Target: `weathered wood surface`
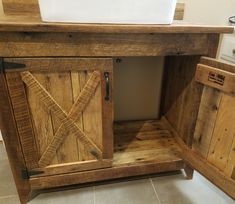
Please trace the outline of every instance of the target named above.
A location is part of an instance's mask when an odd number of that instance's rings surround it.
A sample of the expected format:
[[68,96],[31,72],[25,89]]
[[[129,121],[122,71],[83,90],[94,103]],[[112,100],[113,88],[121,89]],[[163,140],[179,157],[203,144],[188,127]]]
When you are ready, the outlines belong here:
[[181,34],[120,34],[111,33],[113,34],[97,33],[99,34],[91,33],[18,33],[20,32],[11,33],[5,32],[7,33],[1,33],[0,38],[0,55],[4,57],[36,57],[40,56],[51,57],[55,56],[80,57],[99,57],[140,56],[154,56],[177,55],[208,55],[209,49],[208,45],[210,41],[210,38],[215,35],[209,34],[189,34],[185,33]]
[[210,87],[204,86],[203,91],[198,114],[195,131],[194,133],[193,144],[193,149],[205,158],[207,158],[208,153],[214,129],[220,103],[221,102],[222,94],[219,90],[214,89]]
[[[217,68],[202,64],[198,64],[197,66],[197,70],[195,75],[195,79],[196,81],[208,86],[218,89],[228,94],[235,95],[235,72],[231,72],[223,70]],[[234,68],[235,70],[235,65]]]
[[[1,93],[0,102],[0,112],[1,110],[0,119],[0,125],[1,131],[9,160],[11,168],[14,178],[17,190],[22,204],[26,204],[27,201],[29,197],[31,191],[31,187],[30,186],[29,181],[22,178],[21,171],[26,168],[26,166],[21,145],[20,139],[18,133],[14,115],[12,108],[11,101],[9,97],[7,82],[4,74],[1,69],[0,76],[0,95]],[[3,66],[3,62],[1,60],[1,66]]]
[[165,122],[166,125],[173,135],[180,146],[182,151],[182,157],[185,162],[203,175],[214,184],[219,187],[219,188],[230,196],[234,199],[235,199],[235,180],[230,177],[226,175],[220,170],[201,156],[196,152],[187,146],[182,139],[182,138],[175,129],[167,120],[166,118],[163,118]]
[[163,79],[162,106],[163,114],[177,131],[182,138],[188,145],[192,145],[193,136],[195,128],[201,98],[202,90],[203,86],[194,81],[194,77],[196,66],[200,59],[200,56],[188,56],[180,57],[172,56],[166,58],[164,78]]
[[[115,128],[114,159],[113,166],[110,168],[103,169],[84,172],[71,173],[55,176],[31,178],[30,181],[33,189],[39,189],[47,187],[57,187],[63,185],[67,185],[83,183],[113,179],[161,172],[170,171],[184,168],[184,164],[179,156],[181,154],[181,150],[170,132],[161,121],[156,120],[152,121],[124,122],[119,122]],[[141,129],[142,125],[146,128]]]
[[[13,110],[17,119],[17,125],[21,140],[22,147],[28,170],[39,170],[44,172],[40,176],[50,175],[94,169],[103,168],[111,166],[112,160],[113,136],[112,132],[113,112],[105,112],[112,109],[112,59],[99,59],[65,58],[61,58],[57,60],[53,58],[19,58],[17,59],[7,59],[4,65],[7,66],[14,62],[20,64],[25,63],[25,67],[22,71],[16,67],[16,71],[7,69],[6,74],[10,90],[10,96],[12,100]],[[110,101],[104,101],[105,89],[103,71],[109,72],[110,90]],[[90,142],[92,147],[90,152],[87,144],[80,140],[80,133]],[[58,145],[52,145],[53,151],[47,151],[53,141],[55,135],[59,142],[54,143]],[[25,134],[25,128],[33,134]],[[95,148],[99,149],[99,155],[96,151]],[[99,156],[100,162],[95,158]],[[92,67],[84,69],[90,65]],[[100,65],[105,66],[100,69]],[[63,124],[68,122],[67,126]],[[60,134],[62,129],[65,130]],[[71,123],[73,127],[70,129]],[[59,66],[55,69],[58,64]]]
[[131,24],[90,24],[68,23],[48,23],[42,22],[40,16],[26,15],[25,11],[24,14],[16,15],[10,15],[4,16],[0,18],[0,31],[15,31],[15,32],[19,31],[24,32],[74,32],[111,33],[232,33],[234,29],[232,26],[222,26],[191,24],[185,22],[179,21],[175,21],[170,25],[161,25],[155,24],[147,25],[141,24],[137,25]]
[[38,166],[38,155],[36,143],[33,130],[33,126],[31,120],[30,113],[27,101],[27,98],[23,83],[21,77],[19,73],[7,73],[6,76],[9,92],[11,98],[13,109],[14,114],[20,139],[21,143],[23,147],[23,152],[26,164],[29,169],[37,168]]

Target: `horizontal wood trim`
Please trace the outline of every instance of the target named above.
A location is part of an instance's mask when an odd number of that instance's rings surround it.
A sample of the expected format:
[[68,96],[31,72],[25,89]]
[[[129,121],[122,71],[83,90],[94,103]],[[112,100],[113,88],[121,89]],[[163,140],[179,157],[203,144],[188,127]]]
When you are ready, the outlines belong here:
[[20,32],[65,32],[100,33],[199,33],[233,33],[234,29],[232,26],[223,26],[205,25],[187,24],[183,22],[175,21],[170,25],[165,25],[153,24],[149,25],[145,24],[140,24],[136,25],[132,24],[90,24],[68,23],[45,23],[41,21],[40,17],[26,16],[6,16],[4,17],[0,17],[0,31],[9,32],[9,31]]
[[[113,59],[109,58],[79,58],[75,57],[71,58],[64,58],[60,57],[56,58],[43,58],[37,57],[39,58],[5,58],[4,61],[6,72],[13,72],[20,71],[18,72],[27,71],[33,71],[31,72],[38,71],[42,72],[65,71],[90,71],[97,70],[112,71]],[[20,68],[18,70],[16,65],[14,65],[14,69],[11,68],[11,63],[14,63],[21,64],[25,65],[25,68]]]
[[184,168],[184,162],[181,160],[178,161],[166,162],[159,163],[141,164],[130,166],[126,166],[109,168],[96,170],[92,171],[72,173],[53,176],[33,178],[30,179],[31,188],[34,190],[46,188],[49,188],[69,185],[86,183],[98,181],[103,181],[111,179],[126,178],[126,177],[142,175],[149,174],[164,172],[179,170]]
[[212,36],[209,34],[145,34],[96,34],[88,33],[87,34],[79,33],[5,33],[0,34],[0,55],[3,57],[36,57],[40,56],[51,57],[56,56],[73,57],[99,57],[104,56],[102,57],[137,56],[182,55],[207,55],[209,50],[208,49],[209,40]]
[[185,162],[203,175],[210,181],[234,199],[235,199],[235,180],[232,179],[224,175],[224,173],[214,166],[196,152],[188,147],[183,141],[176,131],[175,130],[165,118],[164,117],[166,125],[168,122],[168,126],[177,141],[182,149],[182,157]]
[[105,160],[99,160],[101,161],[93,160],[81,162],[77,162],[64,164],[59,164],[47,166],[46,168],[38,168],[33,170],[36,171],[40,171],[45,172],[41,174],[36,176],[32,176],[32,178],[35,177],[41,177],[55,175],[62,174],[65,172],[67,173],[78,172],[95,169],[99,169],[106,168],[112,166],[112,160],[107,159]]
[[216,68],[226,71],[230,72],[235,73],[235,65],[231,63],[227,62],[225,63],[217,59],[208,57],[201,57],[200,62],[200,64],[202,64]]
[[201,83],[206,85],[220,90],[226,93],[234,95],[235,93],[235,73],[230,72],[222,70],[209,66],[201,64],[198,64],[195,76],[195,80]]

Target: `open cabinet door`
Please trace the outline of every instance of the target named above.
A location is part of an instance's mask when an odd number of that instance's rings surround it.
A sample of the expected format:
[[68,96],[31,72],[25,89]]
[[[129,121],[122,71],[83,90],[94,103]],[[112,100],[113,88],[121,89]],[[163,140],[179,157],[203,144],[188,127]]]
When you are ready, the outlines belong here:
[[214,59],[203,57],[197,67],[195,78],[196,81],[204,85],[195,131],[192,147],[192,149],[186,147],[186,152],[184,155],[186,162],[201,173],[230,196],[235,199],[235,65],[223,63]]
[[27,169],[21,171],[24,177],[43,176],[68,173],[79,171],[109,167],[112,165],[113,144],[112,125],[113,121],[112,104],[112,59],[93,59],[71,58],[10,58],[4,60],[4,67],[11,101]]

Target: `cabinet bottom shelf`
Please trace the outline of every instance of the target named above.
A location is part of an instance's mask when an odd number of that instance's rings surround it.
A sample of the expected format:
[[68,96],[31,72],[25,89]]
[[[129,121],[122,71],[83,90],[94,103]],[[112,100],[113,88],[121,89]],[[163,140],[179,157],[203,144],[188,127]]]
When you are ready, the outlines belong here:
[[114,155],[112,167],[87,171],[76,172],[64,174],[41,177],[35,177],[30,179],[31,189],[35,190],[79,184],[91,183],[101,181],[110,180],[157,173],[173,171],[182,169],[186,166],[181,156],[181,150],[175,139],[173,134],[168,127],[166,120],[152,120],[150,121],[122,122],[115,123],[114,130],[115,136],[114,141]]
[[114,130],[115,135],[114,140],[114,156],[113,165],[114,167],[123,166],[131,166],[131,165],[156,163],[181,161],[181,150],[173,135],[169,129],[167,125],[165,120],[148,120],[150,121],[119,122],[115,123]]

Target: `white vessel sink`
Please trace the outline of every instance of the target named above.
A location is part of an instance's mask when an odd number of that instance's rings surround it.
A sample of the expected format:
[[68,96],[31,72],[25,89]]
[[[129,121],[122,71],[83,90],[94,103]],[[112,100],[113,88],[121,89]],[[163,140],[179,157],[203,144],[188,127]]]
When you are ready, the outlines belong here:
[[39,3],[42,20],[48,22],[60,22],[83,23],[106,23],[129,24],[168,24],[172,23],[174,15],[176,4],[176,0],[39,0]]

